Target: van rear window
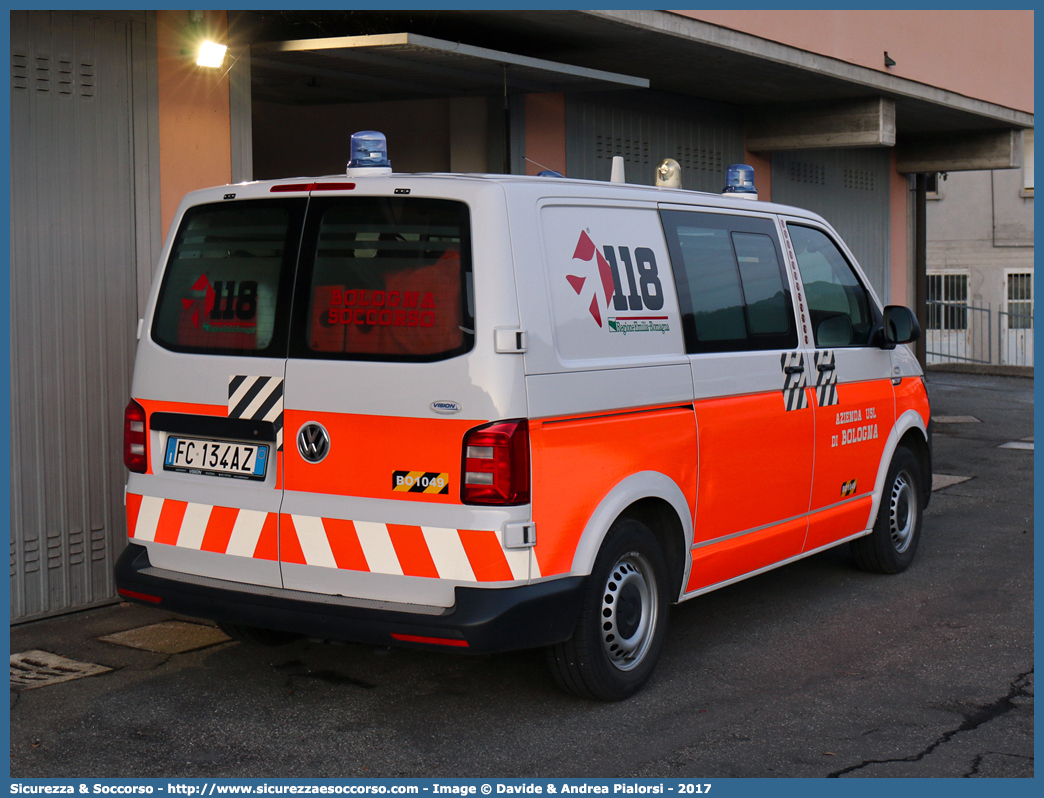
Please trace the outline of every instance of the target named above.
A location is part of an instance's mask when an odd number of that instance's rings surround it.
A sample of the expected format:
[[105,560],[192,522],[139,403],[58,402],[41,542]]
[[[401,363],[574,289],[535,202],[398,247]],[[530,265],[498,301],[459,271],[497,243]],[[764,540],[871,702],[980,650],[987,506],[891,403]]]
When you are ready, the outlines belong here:
[[153,339],[166,348],[181,352],[250,356],[285,357],[286,327],[304,200],[265,200],[231,202],[193,207],[186,213],[176,236],[160,290],[152,331]]
[[401,197],[313,198],[302,247],[300,286],[295,304],[295,321],[290,356],[301,357],[399,361],[435,361],[455,356],[470,350],[474,343],[469,216],[467,206],[455,201]]

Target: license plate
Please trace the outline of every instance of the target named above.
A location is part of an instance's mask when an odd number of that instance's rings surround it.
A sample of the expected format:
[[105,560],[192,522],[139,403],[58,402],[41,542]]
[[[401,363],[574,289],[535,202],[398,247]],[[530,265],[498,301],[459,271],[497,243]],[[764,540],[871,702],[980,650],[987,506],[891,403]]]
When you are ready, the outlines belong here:
[[164,462],[164,470],[204,475],[259,480],[265,479],[270,447],[264,444],[248,444],[171,436],[167,440],[167,445]]

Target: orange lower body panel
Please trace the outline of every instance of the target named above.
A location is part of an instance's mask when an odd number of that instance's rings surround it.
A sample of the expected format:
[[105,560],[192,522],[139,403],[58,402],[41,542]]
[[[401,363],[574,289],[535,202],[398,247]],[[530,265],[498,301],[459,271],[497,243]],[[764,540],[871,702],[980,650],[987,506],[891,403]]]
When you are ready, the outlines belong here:
[[872,504],[872,496],[865,496],[844,504],[820,511],[809,517],[809,527],[803,550],[809,552],[862,531],[873,524],[869,516]]
[[[813,464],[814,416],[812,406],[787,412],[780,390],[767,393],[702,401],[695,404],[700,440],[699,494],[695,520],[695,542],[717,539],[726,535],[759,528],[808,513]],[[800,542],[792,555],[800,552]]]
[[898,385],[894,387],[895,409],[896,418],[900,417],[906,411],[912,409],[918,412],[927,426],[930,416],[930,409],[927,395],[922,380],[916,377],[905,377]]
[[[283,463],[286,490],[350,496],[460,505],[461,445],[466,431],[485,422],[479,420],[383,416],[311,411],[287,408],[284,412],[285,437],[291,442],[285,449]],[[330,440],[329,454],[318,464],[307,463],[299,453],[295,443],[297,432],[306,422],[319,422],[328,431]],[[395,472],[421,472],[445,475],[447,486],[445,493],[393,491]]]
[[760,531],[744,534],[730,540],[694,549],[692,553],[692,567],[686,593],[724,582],[793,557],[800,553],[802,542],[805,538],[808,518],[802,517]]
[[697,466],[697,442],[695,420],[691,407],[668,407],[596,417],[530,421],[532,461],[534,521],[538,530],[535,551],[542,577],[568,572],[584,528],[600,502],[617,484],[630,475],[647,470],[660,472],[672,478],[684,493],[691,513],[694,509]]
[[839,404],[816,409],[816,424],[815,482],[812,493],[810,534],[804,550],[811,550],[858,533],[866,528],[869,509],[869,503],[860,511],[848,499],[855,497],[868,498],[874,491],[880,466],[895,419],[895,403],[890,379],[837,385]]

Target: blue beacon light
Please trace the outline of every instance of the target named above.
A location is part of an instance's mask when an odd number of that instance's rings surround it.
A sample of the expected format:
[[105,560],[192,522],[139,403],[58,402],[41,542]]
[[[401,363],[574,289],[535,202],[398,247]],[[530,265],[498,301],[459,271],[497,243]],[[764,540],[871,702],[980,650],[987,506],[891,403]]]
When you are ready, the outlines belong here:
[[726,185],[722,193],[723,195],[746,199],[757,200],[758,196],[754,181],[754,171],[752,167],[746,164],[733,164],[728,167],[726,178]]
[[387,155],[387,143],[385,135],[377,131],[366,130],[354,133],[351,137],[351,159],[347,166],[347,174],[354,177],[368,175],[391,174],[391,165]]

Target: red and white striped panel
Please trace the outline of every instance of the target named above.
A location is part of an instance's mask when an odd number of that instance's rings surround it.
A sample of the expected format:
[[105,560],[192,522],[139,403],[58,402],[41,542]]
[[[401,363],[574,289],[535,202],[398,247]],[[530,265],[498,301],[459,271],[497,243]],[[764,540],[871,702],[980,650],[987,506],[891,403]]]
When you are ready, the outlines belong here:
[[127,493],[128,535],[133,539],[231,555],[276,560],[281,552],[283,562],[338,569],[473,582],[521,581],[539,577],[538,565],[527,549],[505,549],[497,531],[401,525],[274,513],[209,505]]
[[132,494],[127,493],[128,536],[133,539],[167,544],[192,549],[260,559],[278,560],[278,518],[277,513],[224,507]]
[[465,582],[517,581],[539,576],[530,572],[529,549],[505,549],[497,531],[402,525],[282,514],[280,518],[280,543],[283,562],[388,574],[447,579]]

